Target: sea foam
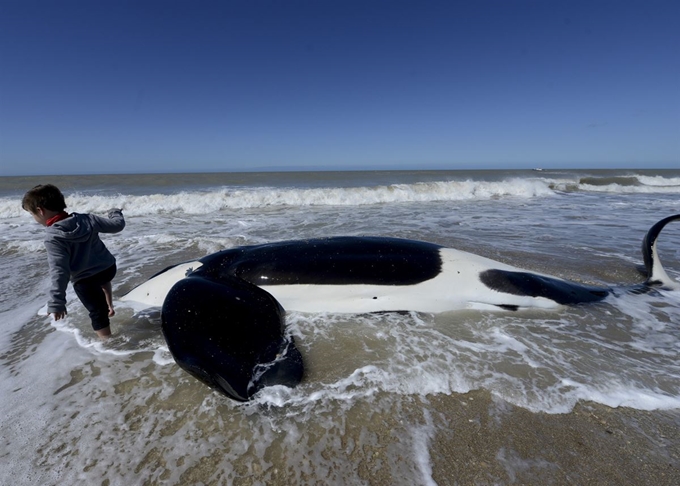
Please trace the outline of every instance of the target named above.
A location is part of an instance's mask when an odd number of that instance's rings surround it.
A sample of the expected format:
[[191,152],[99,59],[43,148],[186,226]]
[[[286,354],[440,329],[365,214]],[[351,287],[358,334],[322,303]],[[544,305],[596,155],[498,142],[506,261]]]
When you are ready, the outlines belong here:
[[[276,207],[339,206],[359,206],[377,204],[419,202],[480,200],[508,197],[523,198],[545,197],[555,195],[548,183],[541,180],[511,179],[504,181],[441,181],[359,187],[295,188],[258,187],[254,188],[235,188],[225,187],[202,191],[190,191],[170,194],[130,195],[89,195],[77,193],[68,195],[66,199],[67,207],[72,208],[78,212],[104,214],[112,207],[121,208],[127,216],[138,216],[162,214],[207,214],[223,210]],[[0,219],[19,217],[23,213],[19,200],[4,197],[0,202]]]

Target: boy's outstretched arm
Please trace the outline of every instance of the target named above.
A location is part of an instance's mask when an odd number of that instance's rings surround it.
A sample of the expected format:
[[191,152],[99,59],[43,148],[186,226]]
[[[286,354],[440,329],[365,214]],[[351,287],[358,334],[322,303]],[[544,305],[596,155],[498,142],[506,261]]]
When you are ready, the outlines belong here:
[[121,209],[116,208],[108,210],[108,219],[93,215],[90,215],[96,226],[96,231],[103,233],[117,233],[123,230],[125,226],[125,221]]

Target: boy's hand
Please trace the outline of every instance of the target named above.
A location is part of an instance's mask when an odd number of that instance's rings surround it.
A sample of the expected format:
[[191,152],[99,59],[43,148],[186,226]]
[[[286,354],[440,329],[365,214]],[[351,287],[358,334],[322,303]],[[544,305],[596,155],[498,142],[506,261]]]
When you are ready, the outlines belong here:
[[62,311],[60,312],[51,313],[51,314],[56,322],[57,321],[61,319],[66,317],[67,313],[66,311]]

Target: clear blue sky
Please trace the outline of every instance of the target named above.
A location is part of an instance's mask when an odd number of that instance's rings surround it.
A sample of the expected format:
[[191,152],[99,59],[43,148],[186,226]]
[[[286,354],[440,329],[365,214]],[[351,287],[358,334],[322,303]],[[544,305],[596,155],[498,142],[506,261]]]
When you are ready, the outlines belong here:
[[0,5],[0,175],[196,171],[300,167],[353,168],[363,165],[382,168],[680,167],[680,1],[468,0],[457,2],[342,0],[288,1],[137,1],[1,0]]

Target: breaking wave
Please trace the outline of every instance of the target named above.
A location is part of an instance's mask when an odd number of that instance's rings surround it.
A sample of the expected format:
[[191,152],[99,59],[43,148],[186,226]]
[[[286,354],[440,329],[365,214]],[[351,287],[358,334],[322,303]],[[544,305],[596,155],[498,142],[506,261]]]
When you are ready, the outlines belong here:
[[[225,187],[207,191],[181,192],[175,194],[121,195],[112,196],[73,194],[66,198],[67,206],[82,212],[102,213],[112,207],[119,207],[129,216],[170,213],[205,214],[227,209],[264,208],[269,207],[340,206],[356,206],[392,203],[479,200],[508,197],[527,198],[551,196],[555,194],[546,182],[540,180],[513,179],[505,181],[455,181],[425,182],[367,187],[288,188],[259,187],[253,188],[233,188]],[[18,200],[0,199],[0,218],[18,217],[22,211]]]
[[[355,187],[220,187],[197,191],[185,191],[168,194],[157,193],[142,195],[121,194],[106,195],[75,193],[68,196],[66,201],[69,208],[76,208],[78,212],[103,213],[113,207],[119,207],[129,216],[138,216],[175,213],[194,214],[207,214],[223,210],[277,207],[346,206],[422,202],[486,200],[492,199],[549,197],[565,192],[650,193],[680,193],[680,178],[636,175],[567,177],[551,177],[547,174],[542,177],[523,178],[519,177],[496,181],[476,180],[441,181]],[[0,198],[0,219],[19,217],[22,213],[19,199],[13,198]]]

